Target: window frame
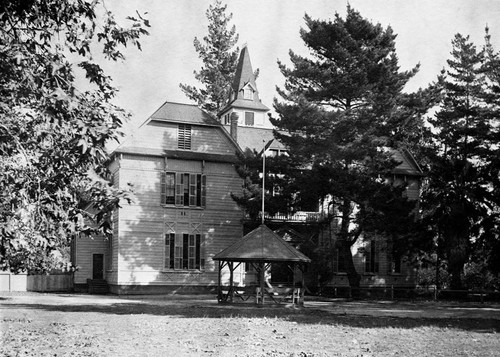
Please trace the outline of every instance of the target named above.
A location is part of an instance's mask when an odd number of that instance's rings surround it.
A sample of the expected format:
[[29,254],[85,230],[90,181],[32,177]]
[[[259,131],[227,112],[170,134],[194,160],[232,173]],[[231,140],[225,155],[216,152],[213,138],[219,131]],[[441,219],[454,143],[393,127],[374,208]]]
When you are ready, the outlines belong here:
[[162,171],[160,182],[160,204],[166,206],[171,206],[191,208],[206,208],[206,181],[207,183],[206,174],[168,171]]
[[341,254],[341,252],[339,248],[335,248],[334,250],[333,263],[333,272],[337,274],[345,274],[347,271],[347,266],[345,257]]
[[253,101],[254,99],[254,90],[250,87],[248,86],[243,89],[243,97],[245,100],[249,100]]
[[[248,126],[255,126],[255,113],[250,111],[245,111],[245,125]],[[250,123],[251,121],[251,125]]]
[[183,231],[179,233],[169,232],[164,234],[163,241],[164,250],[163,253],[163,271],[205,271],[205,237],[201,232],[189,233]]
[[365,248],[365,273],[372,274],[378,274],[380,270],[380,260],[379,251],[375,240],[370,240]]

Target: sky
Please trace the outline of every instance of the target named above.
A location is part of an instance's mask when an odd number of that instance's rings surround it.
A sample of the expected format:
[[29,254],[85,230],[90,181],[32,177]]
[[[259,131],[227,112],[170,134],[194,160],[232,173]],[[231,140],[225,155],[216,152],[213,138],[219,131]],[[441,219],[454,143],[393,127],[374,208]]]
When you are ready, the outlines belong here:
[[[193,46],[194,37],[201,39],[207,34],[208,21],[205,13],[212,0],[105,0],[105,7],[114,13],[120,24],[126,16],[144,12],[151,23],[150,34],[141,40],[142,52],[130,47],[125,51],[126,61],[105,64],[104,69],[113,79],[114,84],[120,91],[114,103],[133,113],[131,122],[126,125],[125,132],[132,131],[141,124],[166,101],[182,103],[191,103],[179,87],[179,83],[199,86],[192,72],[201,68],[202,64]],[[408,70],[420,63],[420,72],[407,84],[406,91],[413,91],[434,81],[450,57],[451,41],[456,33],[467,34],[479,49],[484,43],[484,28],[488,25],[495,50],[500,51],[500,0],[350,0],[349,4],[364,17],[385,27],[391,26],[396,36],[396,48],[401,70]],[[308,53],[299,35],[300,28],[305,27],[304,16],[305,12],[314,19],[333,20],[336,12],[345,18],[347,0],[227,0],[227,14],[233,13],[232,21],[239,36],[239,48],[247,44],[253,68],[259,68],[260,74],[257,82],[260,98],[265,105],[272,107],[273,98],[277,96],[275,88],[284,84],[284,78],[277,67],[277,59],[289,65],[289,49],[304,55]]]

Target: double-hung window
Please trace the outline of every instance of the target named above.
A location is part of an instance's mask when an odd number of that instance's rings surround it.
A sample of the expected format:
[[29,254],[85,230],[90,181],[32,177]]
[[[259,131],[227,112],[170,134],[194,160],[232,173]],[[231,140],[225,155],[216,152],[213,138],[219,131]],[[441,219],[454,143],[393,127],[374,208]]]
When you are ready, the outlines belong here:
[[333,262],[333,271],[336,273],[342,273],[346,272],[346,263],[344,255],[341,253],[340,249],[336,248],[334,251]]
[[393,250],[390,255],[390,269],[389,273],[401,274],[402,270],[402,257],[400,253],[394,249]]
[[167,233],[165,236],[164,261],[164,269],[169,270],[203,270],[205,267],[204,238],[202,234],[174,233]]
[[376,241],[371,240],[368,244],[365,251],[365,272],[370,273],[378,273],[379,271],[379,256],[377,248]]
[[172,172],[163,172],[161,179],[161,204],[191,207],[206,207],[206,175],[201,174]]

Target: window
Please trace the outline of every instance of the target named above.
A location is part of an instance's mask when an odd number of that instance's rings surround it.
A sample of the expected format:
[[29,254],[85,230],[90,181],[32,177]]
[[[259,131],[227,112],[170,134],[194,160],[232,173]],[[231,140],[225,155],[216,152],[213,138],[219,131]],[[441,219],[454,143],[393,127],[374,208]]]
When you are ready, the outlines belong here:
[[185,173],[163,172],[161,176],[161,204],[166,204],[179,206],[196,207],[206,207],[206,175],[189,173]]
[[230,115],[231,114],[227,114],[225,115],[224,116],[224,124],[228,125],[231,124]]
[[342,272],[346,272],[346,269],[345,258],[343,254],[341,254],[340,249],[338,249],[338,248],[334,250],[333,265],[333,271],[337,273]]
[[253,90],[249,87],[246,87],[244,90],[244,99],[249,100],[253,100],[254,98]]
[[375,241],[370,241],[368,245],[366,246],[365,255],[365,272],[370,273],[378,273],[379,271],[379,257],[378,252]]
[[254,113],[252,112],[245,112],[245,125],[252,126],[254,125]]
[[178,127],[178,148],[181,149],[190,150],[191,148],[191,125],[187,124],[179,124]]
[[391,265],[392,265],[392,273],[399,274],[401,273],[401,258],[399,257],[395,258],[394,258]]
[[399,274],[401,273],[402,262],[402,258],[400,253],[395,250],[392,251],[391,258],[390,273]]
[[205,268],[204,249],[204,240],[202,234],[174,233],[167,233],[165,236],[164,261],[164,268],[170,270],[202,270]]
[[175,204],[175,173],[169,172],[161,175],[161,187],[162,203],[165,204]]

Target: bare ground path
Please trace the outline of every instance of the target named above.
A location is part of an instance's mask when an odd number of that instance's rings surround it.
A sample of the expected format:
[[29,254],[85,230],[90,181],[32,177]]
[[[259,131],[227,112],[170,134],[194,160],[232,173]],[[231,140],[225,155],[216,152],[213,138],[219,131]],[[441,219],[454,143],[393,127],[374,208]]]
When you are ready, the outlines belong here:
[[471,303],[399,302],[373,301],[306,301],[304,308],[263,306],[257,307],[251,304],[219,305],[213,296],[129,296],[125,297],[66,294],[28,294],[0,294],[0,354],[7,356],[269,356],[500,356],[500,305]]

